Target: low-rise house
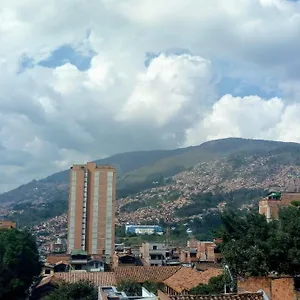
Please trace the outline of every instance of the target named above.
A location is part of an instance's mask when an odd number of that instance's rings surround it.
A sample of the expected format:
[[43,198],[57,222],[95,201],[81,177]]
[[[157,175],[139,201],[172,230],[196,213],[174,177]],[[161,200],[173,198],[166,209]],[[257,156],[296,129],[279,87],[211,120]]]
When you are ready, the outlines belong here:
[[268,222],[272,220],[273,219],[278,219],[278,214],[281,207],[289,206],[293,201],[300,202],[300,193],[280,192],[271,192],[264,197],[264,198],[259,201],[259,213],[265,215],[266,218]]
[[105,268],[105,264],[100,256],[96,255],[87,255],[86,251],[80,250],[73,250],[70,255],[62,254],[53,254],[47,255],[45,264],[44,265],[42,275],[50,275],[57,272],[79,271],[90,272],[104,272]]
[[61,272],[67,272],[70,270],[70,266],[68,262],[66,261],[60,261],[54,264],[46,263],[45,264],[42,271],[42,276],[44,276],[53,275],[54,273]]
[[178,266],[136,266],[132,267],[117,267],[114,272],[59,272],[45,278],[56,278],[70,283],[79,281],[80,280],[88,280],[96,286],[104,287],[105,286],[114,286],[124,281],[130,280],[142,284],[146,282],[160,283],[163,284],[163,289],[166,294],[171,295],[183,295],[188,294],[191,289],[201,284],[207,284],[210,278],[220,275],[224,271],[221,269],[212,268],[202,272],[196,271],[195,269]]
[[48,254],[46,257],[46,263],[52,264],[56,264],[57,262],[64,261],[69,261],[69,255],[67,254]]
[[221,253],[219,250],[219,245],[222,241],[219,239],[215,239],[212,241],[198,241],[194,239],[187,241],[187,248],[180,251],[180,262],[183,263],[192,263],[207,262],[216,263],[220,262],[222,258]]
[[181,268],[175,273],[167,279],[163,281],[165,288],[165,292],[169,295],[175,295],[188,294],[191,289],[201,284],[208,284],[209,280],[213,277],[223,274],[223,269],[209,269],[203,272],[196,271],[195,269],[189,268]]
[[143,243],[140,249],[141,258],[143,261],[145,266],[162,266],[167,265],[167,262],[170,258],[170,251],[164,243]]
[[102,262],[102,258],[96,255],[94,256],[90,256],[92,257],[88,260],[86,270],[90,272],[104,272],[105,270],[105,265],[103,261]]

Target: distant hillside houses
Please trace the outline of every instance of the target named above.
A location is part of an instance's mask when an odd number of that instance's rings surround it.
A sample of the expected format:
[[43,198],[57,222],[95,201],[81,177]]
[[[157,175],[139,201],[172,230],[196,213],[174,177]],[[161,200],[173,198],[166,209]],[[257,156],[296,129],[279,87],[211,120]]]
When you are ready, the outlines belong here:
[[125,233],[128,234],[132,234],[141,235],[150,234],[148,235],[154,234],[163,235],[163,229],[161,226],[157,225],[136,225],[130,224],[132,225],[125,225]]

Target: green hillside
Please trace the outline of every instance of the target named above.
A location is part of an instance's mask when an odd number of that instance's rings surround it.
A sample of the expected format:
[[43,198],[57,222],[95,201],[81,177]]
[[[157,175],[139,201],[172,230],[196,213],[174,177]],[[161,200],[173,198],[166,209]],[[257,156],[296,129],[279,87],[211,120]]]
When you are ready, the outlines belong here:
[[[164,184],[165,177],[169,177],[203,162],[212,161],[233,154],[248,154],[267,155],[270,153],[282,152],[282,160],[294,160],[294,153],[300,153],[300,145],[295,143],[287,143],[271,141],[243,139],[239,138],[228,138],[219,140],[209,141],[198,146],[169,150],[141,151],[118,154],[104,159],[96,160],[97,164],[109,164],[113,165],[117,168],[118,176],[118,197],[123,197],[151,187],[155,184],[158,185]],[[34,180],[11,191],[0,195],[0,203],[10,203],[31,202],[37,199],[43,199],[52,201],[52,195],[59,189],[67,189],[68,181],[68,169],[54,174],[44,179],[38,181]]]

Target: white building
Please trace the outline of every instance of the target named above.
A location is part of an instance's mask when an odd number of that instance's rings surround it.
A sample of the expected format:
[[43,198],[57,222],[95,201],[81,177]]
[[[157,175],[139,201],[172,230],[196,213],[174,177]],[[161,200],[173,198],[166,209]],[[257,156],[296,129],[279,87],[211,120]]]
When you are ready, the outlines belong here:
[[161,226],[157,225],[125,225],[125,233],[128,234],[133,234],[142,235],[147,234],[149,235],[154,234],[163,235],[163,229]]

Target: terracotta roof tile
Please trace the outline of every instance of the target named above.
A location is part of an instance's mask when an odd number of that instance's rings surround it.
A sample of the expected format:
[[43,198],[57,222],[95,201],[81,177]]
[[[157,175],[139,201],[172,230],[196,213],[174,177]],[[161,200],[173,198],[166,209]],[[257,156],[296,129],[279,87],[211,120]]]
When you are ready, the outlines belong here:
[[54,264],[53,265],[60,261],[69,261],[69,255],[63,254],[48,254],[46,258],[46,262],[50,264]]
[[72,283],[76,282],[80,280],[87,280],[91,282],[97,286],[111,286],[116,285],[116,281],[115,274],[112,272],[59,272],[54,274],[55,277],[60,278],[68,282]]
[[65,260],[60,260],[62,261],[57,261],[59,262],[55,263],[56,266],[62,264],[69,265],[69,262]]
[[243,294],[237,294],[209,295],[191,295],[173,296],[169,296],[169,300],[262,300],[264,299],[262,294],[260,293],[245,293]]
[[133,280],[141,283],[142,282],[148,281],[157,282],[162,282],[173,275],[177,272],[183,267],[179,266],[132,266],[130,267],[120,267],[116,268],[115,273],[117,282],[119,282],[123,280]]
[[39,288],[45,285],[50,283],[54,284],[58,284],[59,283],[62,281],[60,278],[55,278],[54,275],[52,275],[42,278],[38,285],[37,284],[36,288]]
[[223,273],[223,270],[221,269],[210,268],[203,272],[196,271],[195,269],[187,268],[181,268],[180,270],[170,277],[162,282],[166,285],[178,293],[180,293],[185,290],[188,291],[194,287],[198,286],[200,284],[207,284],[210,278],[217,276]]

